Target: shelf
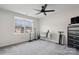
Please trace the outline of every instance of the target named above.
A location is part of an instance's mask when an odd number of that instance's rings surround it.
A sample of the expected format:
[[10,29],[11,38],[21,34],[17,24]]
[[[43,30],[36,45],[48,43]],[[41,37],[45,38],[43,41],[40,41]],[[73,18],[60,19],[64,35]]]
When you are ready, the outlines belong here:
[[76,28],[74,27],[79,27],[79,25],[69,25],[68,28],[74,28],[72,27]]
[[68,30],[71,31],[79,31],[79,30]]
[[70,46],[75,48],[79,48],[79,25],[69,25],[68,30],[68,46]]

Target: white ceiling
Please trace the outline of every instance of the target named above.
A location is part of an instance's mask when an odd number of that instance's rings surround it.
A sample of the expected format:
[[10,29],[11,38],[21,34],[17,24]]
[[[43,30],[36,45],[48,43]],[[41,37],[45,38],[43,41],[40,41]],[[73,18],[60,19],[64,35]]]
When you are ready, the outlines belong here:
[[[46,17],[46,16],[42,14],[36,15],[37,12],[38,14],[38,11],[33,10],[35,9],[39,9],[40,10],[42,5],[44,4],[0,4],[0,8],[6,9],[12,11],[20,13],[26,15],[38,18]],[[79,8],[79,5],[77,4],[48,4],[47,8],[45,9],[53,9],[57,11],[53,12],[47,13],[47,15],[50,15],[58,12],[71,10],[75,8]]]

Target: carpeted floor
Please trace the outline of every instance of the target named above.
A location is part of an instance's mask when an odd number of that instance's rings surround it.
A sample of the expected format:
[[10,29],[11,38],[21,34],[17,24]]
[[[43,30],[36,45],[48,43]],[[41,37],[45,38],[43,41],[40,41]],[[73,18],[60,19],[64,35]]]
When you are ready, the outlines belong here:
[[0,48],[0,55],[78,55],[79,53],[79,51],[73,48],[71,48],[64,46],[56,44],[52,42],[45,41],[41,40],[37,40],[32,42],[27,42],[20,44],[12,46],[9,46],[4,48]]

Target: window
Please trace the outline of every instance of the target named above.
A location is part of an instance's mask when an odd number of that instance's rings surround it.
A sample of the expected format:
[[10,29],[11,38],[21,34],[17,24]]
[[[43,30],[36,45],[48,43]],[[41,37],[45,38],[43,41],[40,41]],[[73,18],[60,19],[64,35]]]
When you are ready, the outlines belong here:
[[32,29],[33,21],[29,19],[22,18],[18,17],[15,17],[15,32],[18,33],[27,33],[32,31]]

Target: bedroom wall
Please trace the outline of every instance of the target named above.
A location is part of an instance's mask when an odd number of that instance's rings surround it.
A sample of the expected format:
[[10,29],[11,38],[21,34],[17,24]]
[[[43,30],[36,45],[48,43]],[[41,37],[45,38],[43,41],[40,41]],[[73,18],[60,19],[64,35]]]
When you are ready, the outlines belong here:
[[[58,13],[56,12],[52,13],[52,14],[40,19],[40,32],[47,32],[47,30],[51,30],[49,31],[53,34],[57,33],[55,34],[58,34],[58,31],[64,31],[65,39],[65,44],[67,44],[67,27],[69,23],[70,25],[70,18],[77,16],[79,16],[79,8],[71,8],[73,9],[64,10]],[[52,38],[52,41],[57,42],[58,42],[58,39],[56,39]],[[55,38],[59,36],[57,36],[53,35],[55,36]]]
[[37,32],[38,30],[38,25],[37,24],[38,20],[39,19],[28,16],[17,13],[10,11],[2,9],[0,9],[0,47],[4,46],[18,43],[26,41],[30,40],[29,39],[29,34],[28,33],[24,34],[21,34],[15,33],[15,25],[14,16],[23,17],[23,18],[32,19],[34,22],[34,29],[35,27]]

